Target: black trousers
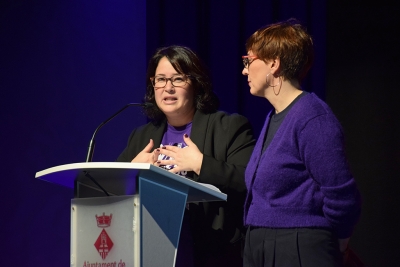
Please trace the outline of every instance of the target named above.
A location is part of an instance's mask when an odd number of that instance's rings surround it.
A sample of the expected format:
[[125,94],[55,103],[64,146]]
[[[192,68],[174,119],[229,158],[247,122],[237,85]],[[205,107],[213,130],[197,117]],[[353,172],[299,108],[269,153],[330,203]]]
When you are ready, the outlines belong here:
[[176,262],[176,267],[222,267],[226,266],[233,267],[243,267],[243,260],[242,255],[244,243],[243,238],[234,243],[217,242],[214,244],[206,243],[208,237],[213,240],[223,240],[223,238],[216,238],[221,232],[217,231],[207,232],[202,232],[205,236],[200,244],[195,244],[192,230],[190,226],[189,215],[185,213],[182,225]]
[[332,232],[324,229],[298,228],[293,229],[259,228],[249,227],[246,234],[244,253],[244,267],[343,267],[343,255],[340,253],[338,240]]

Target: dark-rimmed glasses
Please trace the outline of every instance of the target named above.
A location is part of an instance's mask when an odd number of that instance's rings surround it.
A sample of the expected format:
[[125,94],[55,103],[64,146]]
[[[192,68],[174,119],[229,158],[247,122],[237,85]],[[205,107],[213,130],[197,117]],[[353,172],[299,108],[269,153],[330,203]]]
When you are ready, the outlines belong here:
[[169,79],[169,81],[171,81],[172,86],[177,87],[181,87],[185,86],[188,82],[190,75],[180,74],[176,74],[178,75],[174,75],[169,78],[168,78],[164,76],[160,75],[153,77],[150,78],[152,84],[155,89],[160,89],[165,87]]
[[258,59],[258,57],[256,56],[244,55],[246,56],[242,56],[242,57],[244,68],[248,68],[251,63],[256,59]]

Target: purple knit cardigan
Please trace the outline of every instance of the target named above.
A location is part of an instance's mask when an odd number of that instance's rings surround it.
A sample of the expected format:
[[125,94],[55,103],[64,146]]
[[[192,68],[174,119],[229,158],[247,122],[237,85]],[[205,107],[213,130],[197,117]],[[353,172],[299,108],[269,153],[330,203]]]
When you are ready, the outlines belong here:
[[350,171],[345,157],[343,133],[340,124],[326,103],[321,100],[314,94],[310,93],[299,99],[289,111],[266,151],[262,155],[262,147],[269,121],[269,114],[261,133],[246,170],[245,177],[248,192],[245,204],[244,221],[246,225],[258,226],[272,228],[292,228],[305,227],[328,228],[337,234],[338,238],[346,238],[350,236],[360,216],[361,204],[360,195],[353,177]]

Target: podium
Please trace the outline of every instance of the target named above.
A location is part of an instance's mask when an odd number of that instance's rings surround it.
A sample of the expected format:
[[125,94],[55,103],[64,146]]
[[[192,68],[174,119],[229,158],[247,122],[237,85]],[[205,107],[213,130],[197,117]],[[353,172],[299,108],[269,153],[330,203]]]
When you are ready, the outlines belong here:
[[198,183],[184,177],[169,172],[159,167],[145,163],[94,162],[61,165],[37,172],[35,178],[61,185],[74,190],[74,197],[71,201],[71,237],[70,266],[88,267],[97,266],[117,267],[140,266],[148,267],[175,266],[178,245],[181,227],[186,204],[192,202],[226,201],[227,196],[212,185]]

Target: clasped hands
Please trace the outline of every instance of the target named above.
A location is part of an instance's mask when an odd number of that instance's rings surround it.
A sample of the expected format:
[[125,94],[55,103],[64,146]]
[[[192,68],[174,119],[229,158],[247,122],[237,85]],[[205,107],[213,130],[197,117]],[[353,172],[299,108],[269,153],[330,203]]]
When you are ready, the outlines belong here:
[[[200,174],[201,164],[202,166],[203,155],[187,134],[184,134],[183,140],[187,145],[187,147],[181,148],[174,146],[167,145],[163,147],[157,148],[153,150],[154,142],[151,138],[147,146],[130,162],[141,163],[149,163],[157,166],[164,165],[171,165],[176,166],[168,172],[177,173],[183,171],[194,171],[198,175]],[[158,158],[160,154],[167,155],[170,159],[166,160],[159,160]]]

